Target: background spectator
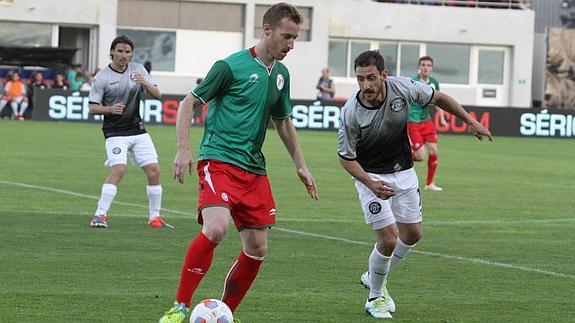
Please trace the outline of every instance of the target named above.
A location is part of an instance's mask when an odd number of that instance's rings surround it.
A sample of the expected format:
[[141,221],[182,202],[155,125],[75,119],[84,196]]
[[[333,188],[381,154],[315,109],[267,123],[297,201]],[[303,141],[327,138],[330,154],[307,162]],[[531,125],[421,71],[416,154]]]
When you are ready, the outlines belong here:
[[12,109],[13,115],[14,120],[22,120],[25,118],[23,116],[26,111],[28,107],[28,98],[26,94],[27,93],[25,85],[20,78],[20,74],[16,71],[11,74],[11,80],[7,82],[4,88],[5,93],[0,102],[0,114],[4,108],[9,102]]
[[335,90],[334,86],[333,81],[330,77],[329,73],[329,69],[326,67],[322,69],[322,75],[319,79],[316,87],[319,91],[317,95],[317,100],[332,100],[335,94]]
[[151,73],[152,69],[152,65],[151,61],[147,61],[144,63],[144,67],[149,74]]
[[52,86],[52,88],[57,88],[65,90],[68,90],[69,86],[66,84],[64,75],[62,73],[58,72],[55,75],[54,79],[54,83]]

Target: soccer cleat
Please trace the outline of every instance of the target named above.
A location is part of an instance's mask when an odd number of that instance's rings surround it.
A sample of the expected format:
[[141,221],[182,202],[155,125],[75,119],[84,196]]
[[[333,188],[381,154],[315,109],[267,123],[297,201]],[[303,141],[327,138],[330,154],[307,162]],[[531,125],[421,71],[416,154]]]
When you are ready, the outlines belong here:
[[[391,297],[388,291],[386,286],[387,284],[387,278],[384,282],[383,296],[387,301],[387,309],[390,313],[394,313],[396,309],[395,303]],[[369,289],[370,288],[369,271],[365,271],[361,276],[360,281],[363,286],[367,289]]]
[[174,229],[174,226],[171,225],[164,221],[162,217],[161,219],[161,216],[157,216],[152,220],[148,221],[148,225],[153,228],[161,228]]
[[433,183],[424,186],[426,187],[423,189],[435,192],[440,192],[444,190],[442,188],[437,186]]
[[91,221],[90,224],[91,227],[102,228],[106,228],[108,227],[107,220],[107,216],[105,215],[95,215]]
[[392,315],[387,308],[388,304],[388,300],[382,296],[370,301],[368,300],[365,305],[365,310],[367,314],[375,318],[386,319],[391,319]]
[[186,307],[184,303],[178,303],[176,302],[164,315],[161,319],[160,317],[159,323],[182,323],[186,320],[187,311]]
[[234,323],[241,323],[241,320],[239,319],[234,317],[233,322]]

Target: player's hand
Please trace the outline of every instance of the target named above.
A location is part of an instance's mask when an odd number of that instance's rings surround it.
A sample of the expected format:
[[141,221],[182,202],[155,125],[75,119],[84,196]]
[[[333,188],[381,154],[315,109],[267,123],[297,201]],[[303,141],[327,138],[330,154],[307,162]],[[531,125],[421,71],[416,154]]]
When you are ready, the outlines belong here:
[[178,182],[183,184],[185,176],[186,168],[191,176],[193,169],[193,165],[194,161],[191,153],[187,150],[182,151],[178,150],[176,154],[173,166],[173,179],[177,179]]
[[139,84],[144,84],[145,80],[144,76],[136,72],[134,72],[131,76],[132,81],[133,81]]
[[382,181],[372,181],[369,186],[369,187],[376,196],[381,199],[385,200],[396,195],[395,191],[394,190],[389,184],[389,183]]
[[448,122],[447,123],[447,119],[444,115],[444,117],[440,118],[440,125],[443,127],[447,126]]
[[114,104],[110,108],[110,113],[113,115],[122,115],[126,105],[122,102]]
[[468,125],[468,131],[480,140],[483,140],[483,137],[487,137],[490,142],[494,142],[491,134],[489,130],[476,120],[472,120],[474,121],[472,123]]
[[308,193],[312,199],[317,200],[319,199],[319,196],[314,178],[313,177],[307,168],[300,168],[297,172],[300,179],[305,186]]

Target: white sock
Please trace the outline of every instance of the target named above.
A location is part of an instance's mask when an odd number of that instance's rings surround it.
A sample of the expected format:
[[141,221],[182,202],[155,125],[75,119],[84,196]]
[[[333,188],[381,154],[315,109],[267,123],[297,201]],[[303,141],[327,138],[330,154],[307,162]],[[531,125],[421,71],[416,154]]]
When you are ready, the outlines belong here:
[[24,115],[28,107],[28,103],[27,101],[23,101],[21,104],[20,109],[21,110],[19,114],[22,116]]
[[148,185],[147,188],[147,194],[149,202],[149,220],[153,219],[160,215],[161,206],[162,200],[162,185],[156,185],[152,186]]
[[369,269],[370,273],[369,277],[370,281],[370,286],[369,299],[379,297],[383,295],[383,285],[390,267],[390,261],[391,257],[386,256],[380,253],[377,249],[377,243],[369,258]]
[[7,101],[3,99],[1,100],[0,101],[0,114],[4,108],[7,104]]
[[117,192],[117,186],[113,184],[112,184],[107,183],[103,184],[102,189],[101,196],[98,202],[98,207],[96,212],[95,215],[106,215],[112,203]]
[[391,258],[392,258],[390,264],[390,268],[393,268],[396,264],[407,256],[411,250],[415,245],[408,245],[402,242],[400,238],[398,236],[396,243],[396,245]]
[[11,108],[13,112],[14,117],[16,117],[18,114],[18,103],[14,100],[13,99],[10,103]]

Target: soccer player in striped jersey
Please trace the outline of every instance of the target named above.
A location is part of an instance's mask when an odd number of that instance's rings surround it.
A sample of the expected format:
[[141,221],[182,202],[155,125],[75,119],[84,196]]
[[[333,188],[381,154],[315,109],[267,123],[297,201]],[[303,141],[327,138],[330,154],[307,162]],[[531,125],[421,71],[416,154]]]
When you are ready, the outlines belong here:
[[204,134],[201,142],[197,168],[199,179],[198,220],[203,229],[191,242],[185,257],[175,302],[172,308],[160,319],[161,323],[173,322],[178,323],[184,322],[192,295],[210,267],[215,249],[227,232],[230,217],[240,234],[243,249],[231,267],[225,280],[222,299],[232,311],[236,310],[254,280],[267,253],[268,232],[275,223],[276,212],[275,204],[266,171],[266,162],[261,150],[270,118],[293,161],[297,174],[312,199],[318,199],[316,184],[306,164],[291,120],[290,77],[288,70],[280,61],[294,48],[294,42],[298,35],[302,18],[296,8],[283,2],[268,8],[263,18],[263,35],[255,46],[235,53],[222,60],[216,62],[203,80],[182,102],[178,111],[177,124],[177,152],[174,163],[174,177],[183,184],[186,171],[192,173],[193,161],[189,146],[189,131],[194,104],[209,102]]
[[391,312],[395,312],[395,304],[387,292],[386,283],[388,271],[409,253],[422,236],[422,208],[418,185],[418,179],[414,169],[407,129],[408,108],[414,103],[424,106],[431,103],[455,115],[468,124],[469,131],[480,139],[486,137],[492,140],[489,130],[475,120],[452,98],[435,90],[428,85],[407,78],[387,76],[383,56],[377,51],[367,51],[362,53],[355,59],[354,67],[360,90],[357,94],[349,98],[341,112],[341,123],[338,135],[338,153],[341,165],[353,178],[360,201],[366,223],[372,227],[377,241],[368,260],[369,271],[362,275],[361,280],[370,290],[365,306],[365,311],[371,316],[384,319],[392,317]]
[[139,113],[140,99],[142,92],[146,92],[156,99],[161,98],[161,93],[148,73],[141,64],[129,62],[133,54],[134,44],[127,36],[118,36],[113,40],[110,50],[111,63],[97,74],[89,95],[89,103],[90,113],[104,116],[102,129],[104,134],[107,157],[105,164],[109,169],[108,177],[102,187],[101,196],[98,202],[95,214],[89,225],[98,228],[108,228],[108,211],[117,192],[117,187],[126,172],[128,157],[138,166],[142,168],[147,177],[148,184],[146,188],[149,204],[148,225],[153,228],[173,228],[160,215],[162,196],[162,187],[160,181],[160,171],[157,152],[150,136],[145,128]]

